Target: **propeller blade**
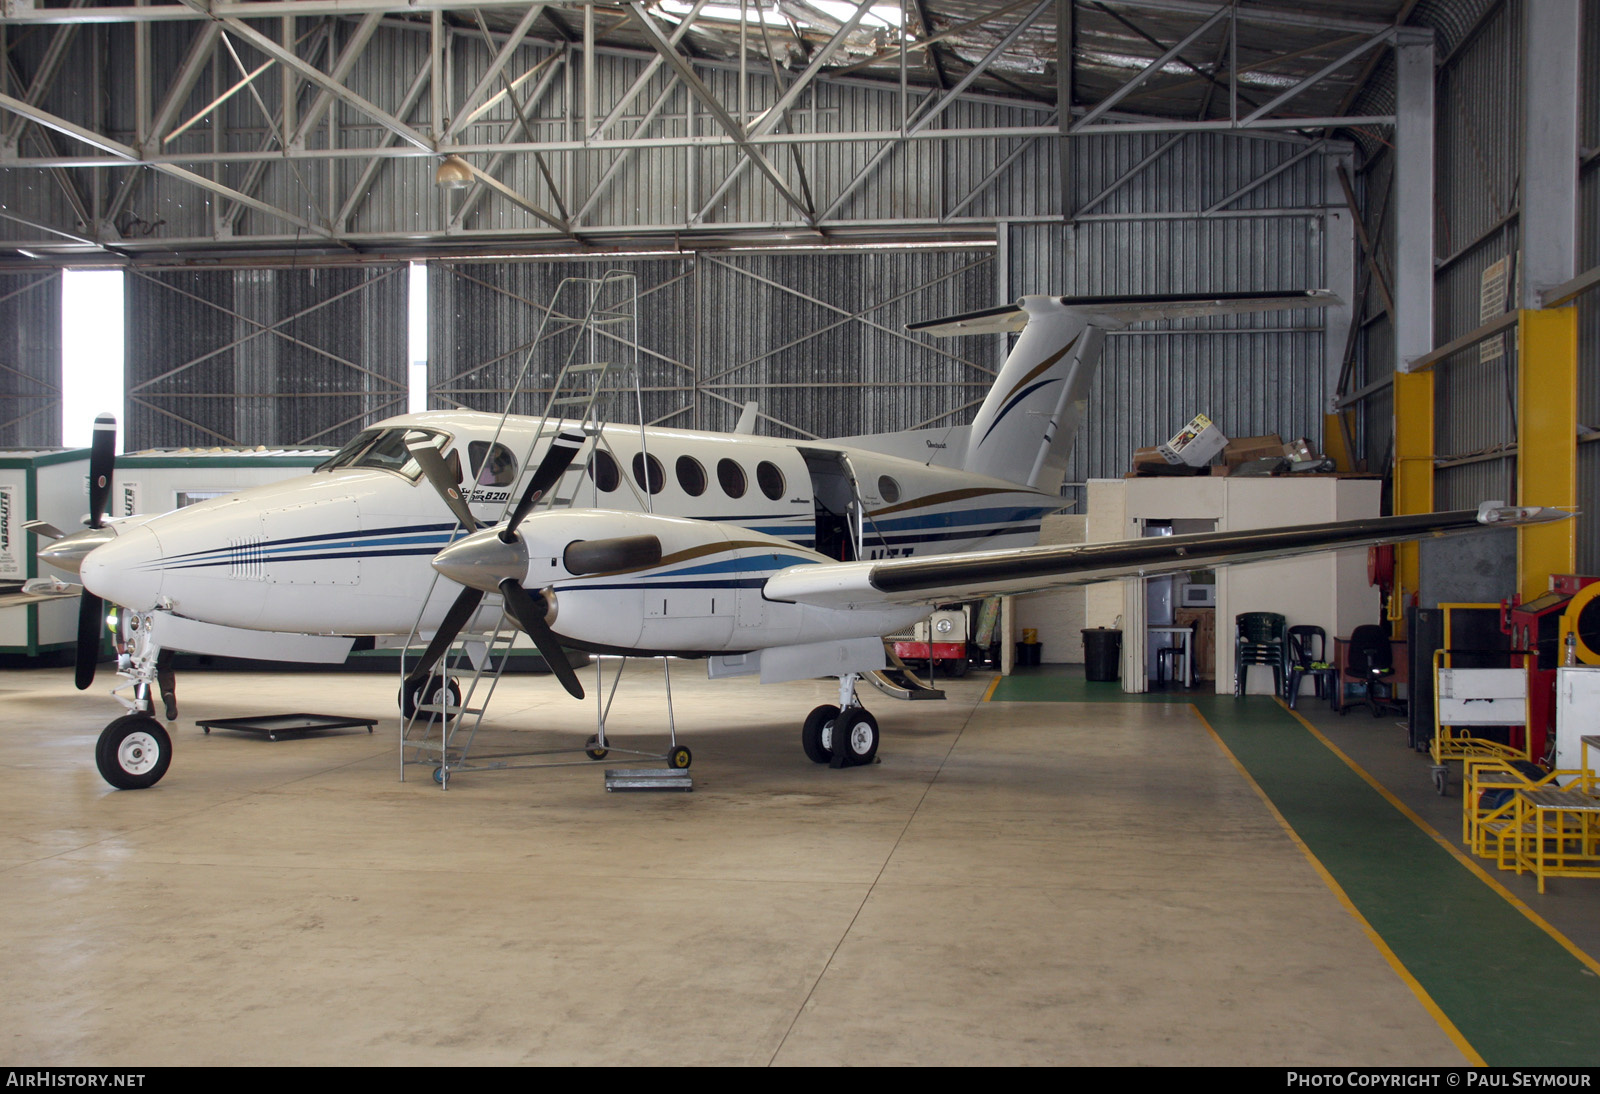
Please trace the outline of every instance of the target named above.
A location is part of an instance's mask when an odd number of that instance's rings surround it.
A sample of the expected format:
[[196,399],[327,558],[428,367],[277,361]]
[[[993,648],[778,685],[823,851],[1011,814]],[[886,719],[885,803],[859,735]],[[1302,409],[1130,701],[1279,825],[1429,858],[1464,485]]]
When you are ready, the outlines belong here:
[[469,534],[481,528],[462,497],[456,482],[452,480],[449,468],[437,446],[428,440],[421,440],[407,446],[410,453],[417,461],[424,474],[443,499],[457,520]]
[[485,594],[480,590],[468,587],[463,589],[447,613],[438,630],[417,663],[403,681],[407,687],[414,687],[426,680],[435,665],[444,655],[478,607]]
[[533,641],[547,665],[574,698],[583,699],[585,693],[557,638],[545,620],[547,607],[542,598],[531,595],[513,579],[508,578],[499,583],[506,609],[521,628]]
[[109,413],[102,413],[96,417],[91,443],[89,475],[90,516],[89,527],[95,529],[101,528],[110,502],[112,477],[115,461],[116,417]]
[[103,610],[103,603],[100,597],[86,591],[81,595],[75,658],[75,684],[78,690],[86,690],[93,682],[99,657]]
[[22,526],[24,530],[32,532],[43,539],[56,540],[63,538],[66,534],[49,522],[42,520],[25,521]]
[[535,504],[564,474],[583,444],[584,436],[581,430],[568,428],[560,431],[552,440],[541,463],[530,480],[509,521],[500,534],[502,540],[509,543],[514,538],[515,530]]

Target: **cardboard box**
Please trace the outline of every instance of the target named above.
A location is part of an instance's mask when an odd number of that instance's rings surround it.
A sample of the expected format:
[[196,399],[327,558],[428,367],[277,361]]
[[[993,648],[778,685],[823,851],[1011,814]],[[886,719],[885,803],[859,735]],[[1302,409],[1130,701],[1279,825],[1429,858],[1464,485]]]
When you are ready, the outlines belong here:
[[1275,457],[1282,458],[1285,454],[1283,441],[1277,434],[1239,438],[1229,441],[1223,451],[1223,463],[1229,467],[1236,467],[1244,463],[1256,460]]
[[1205,414],[1197,414],[1189,423],[1165,444],[1159,447],[1160,454],[1171,464],[1182,464],[1192,467],[1204,467],[1229,444],[1228,439]]

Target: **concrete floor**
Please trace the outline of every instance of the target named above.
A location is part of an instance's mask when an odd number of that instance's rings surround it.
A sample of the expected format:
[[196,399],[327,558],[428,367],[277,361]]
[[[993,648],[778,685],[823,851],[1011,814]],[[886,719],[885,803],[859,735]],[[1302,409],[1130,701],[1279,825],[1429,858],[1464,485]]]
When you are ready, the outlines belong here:
[[[831,683],[708,682],[689,664],[672,676],[680,733],[694,751],[694,794],[606,794],[599,765],[463,774],[444,792],[418,767],[399,782],[392,676],[184,673],[172,772],[151,791],[113,792],[94,771],[93,740],[116,711],[102,691],[74,692],[68,670],[0,672],[7,791],[0,800],[0,1053],[10,1065],[315,1064],[1461,1064],[1463,1056],[1388,964],[1204,727],[1183,706],[980,702],[987,676],[952,683],[950,702],[908,704],[865,693],[885,729],[881,764],[842,771],[809,764],[799,749],[798,724],[808,709],[835,696]],[[595,715],[542,677],[503,682],[486,748],[581,743]],[[381,718],[377,730],[278,741],[197,730],[193,719],[306,710]],[[611,718],[619,742],[656,743],[664,712],[658,669],[625,681]]]

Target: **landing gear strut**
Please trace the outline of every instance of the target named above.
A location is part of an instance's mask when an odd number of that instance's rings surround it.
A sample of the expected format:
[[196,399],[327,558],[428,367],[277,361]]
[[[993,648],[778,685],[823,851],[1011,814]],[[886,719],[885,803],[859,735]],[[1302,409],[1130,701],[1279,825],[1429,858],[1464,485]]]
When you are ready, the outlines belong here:
[[860,705],[855,693],[855,674],[840,677],[840,705],[822,705],[812,710],[803,723],[801,737],[804,752],[813,762],[838,768],[873,763],[879,746],[880,734],[876,719]]
[[[118,658],[118,673],[128,681],[111,692],[129,712],[110,723],[101,734],[96,747],[96,766],[107,783],[119,789],[145,789],[160,781],[170,766],[172,755],[171,737],[153,714],[153,696],[159,693],[164,700],[169,718],[176,717],[175,683],[172,668],[172,652],[159,647],[152,630],[153,613],[146,612],[129,613],[122,616],[127,628]],[[122,694],[131,690],[132,697]]]

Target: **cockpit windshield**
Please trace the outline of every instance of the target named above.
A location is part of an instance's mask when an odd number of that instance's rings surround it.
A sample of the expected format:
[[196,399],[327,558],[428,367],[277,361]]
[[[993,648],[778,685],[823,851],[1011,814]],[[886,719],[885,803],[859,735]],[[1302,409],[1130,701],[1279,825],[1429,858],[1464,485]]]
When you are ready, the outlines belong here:
[[421,476],[420,468],[407,446],[423,439],[440,448],[449,440],[448,435],[433,430],[399,427],[365,430],[355,437],[330,459],[317,467],[315,471],[330,471],[348,468],[372,468],[396,472],[415,482]]

